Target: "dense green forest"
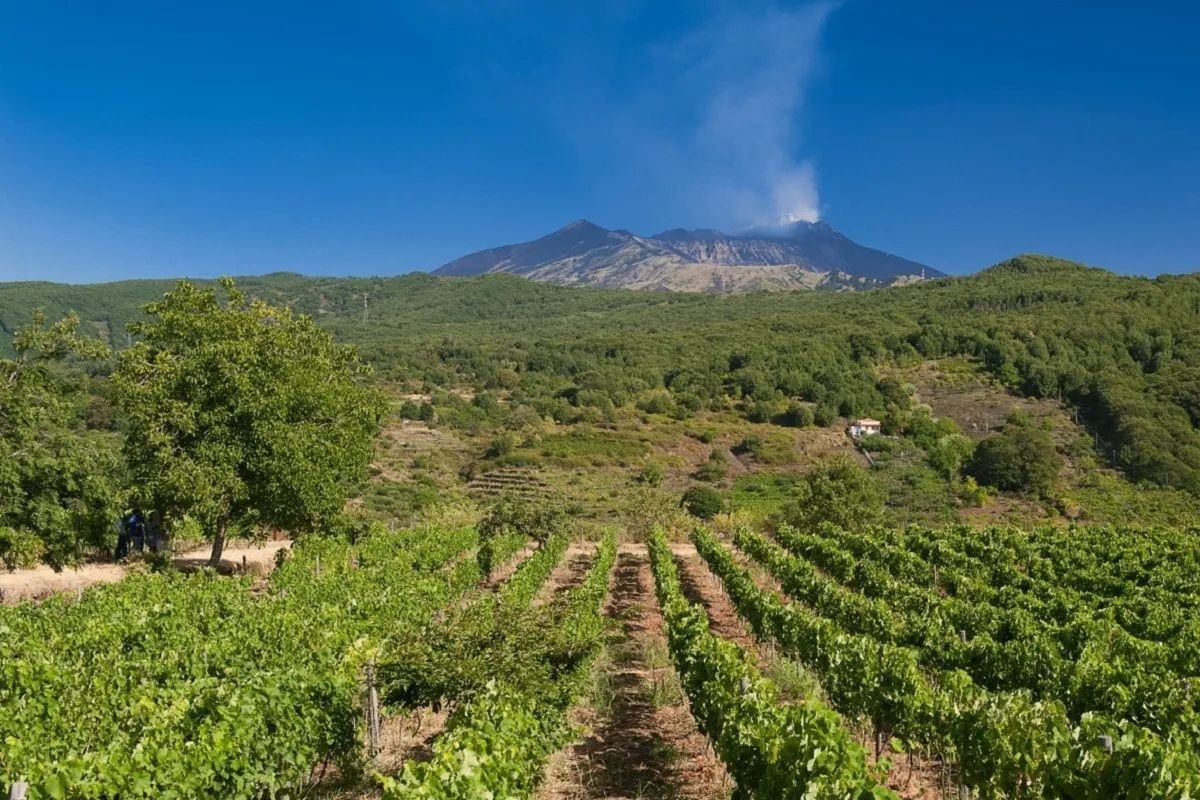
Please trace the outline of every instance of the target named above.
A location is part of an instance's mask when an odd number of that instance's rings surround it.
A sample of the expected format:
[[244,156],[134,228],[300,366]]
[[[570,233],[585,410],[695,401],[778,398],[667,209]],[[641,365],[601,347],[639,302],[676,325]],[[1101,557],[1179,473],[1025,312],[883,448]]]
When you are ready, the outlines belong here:
[[[803,292],[732,295],[665,294],[562,288],[504,275],[445,280],[422,274],[380,279],[310,278],[284,273],[238,281],[249,294],[314,316],[341,341],[354,343],[379,376],[414,390],[459,387],[506,394],[508,412],[525,406],[562,421],[595,420],[628,403],[683,418],[703,409],[734,408],[753,421],[785,419],[791,405],[804,404],[821,426],[841,417],[902,412],[906,400],[895,381],[881,380],[880,368],[947,356],[976,357],[999,382],[1026,396],[1059,398],[1076,409],[1108,458],[1132,478],[1200,493],[1200,274],[1139,279],[1042,256],[1021,256],[969,277],[943,279],[900,288],[841,294]],[[39,306],[52,318],[74,309],[84,321],[82,331],[99,335],[117,349],[128,345],[123,325],[173,284],[169,281],[137,281],[86,286],[25,283],[0,285],[0,326],[12,333]]]

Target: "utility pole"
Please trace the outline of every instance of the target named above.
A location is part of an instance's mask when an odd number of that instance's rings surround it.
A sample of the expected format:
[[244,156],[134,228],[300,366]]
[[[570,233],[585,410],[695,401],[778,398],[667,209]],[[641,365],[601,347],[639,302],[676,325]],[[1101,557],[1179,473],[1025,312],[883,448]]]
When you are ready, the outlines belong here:
[[368,296],[364,293],[363,302],[363,323],[366,324],[368,320]]

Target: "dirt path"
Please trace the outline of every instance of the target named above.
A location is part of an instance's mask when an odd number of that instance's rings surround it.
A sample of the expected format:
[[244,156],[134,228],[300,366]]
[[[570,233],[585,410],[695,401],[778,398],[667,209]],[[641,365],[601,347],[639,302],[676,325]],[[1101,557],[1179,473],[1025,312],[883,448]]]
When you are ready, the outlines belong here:
[[698,552],[690,548],[675,550],[675,559],[680,579],[680,586],[684,595],[690,602],[702,605],[707,611],[712,632],[735,643],[752,654],[756,654],[756,643],[752,634],[737,615],[718,578],[712,574]]
[[667,657],[662,618],[654,595],[653,580],[644,545],[621,545],[605,614],[615,627],[607,644],[606,655],[597,668],[595,685],[589,699],[573,714],[574,721],[588,729],[584,739],[554,757],[537,800],[613,800],[629,798],[678,798],[682,800],[716,800],[727,797],[732,785],[722,764],[711,754],[705,737],[697,730]]
[[523,561],[534,553],[536,548],[533,544],[528,544],[503,563],[484,579],[479,588],[486,590],[496,590],[509,579]]
[[[89,564],[76,569],[69,568],[57,573],[47,566],[0,573],[0,595],[4,602],[14,603],[23,599],[41,599],[57,593],[70,592],[99,583],[111,583],[119,581],[132,571],[139,569],[137,565],[107,564]],[[250,545],[228,548],[223,552],[222,571],[240,571],[243,565],[260,565],[266,572],[273,568],[277,551],[291,546],[290,540],[268,541],[260,545]],[[179,554],[173,561],[177,566],[186,569],[207,565],[209,550],[208,545]]]
[[562,559],[531,604],[537,606],[550,602],[571,589],[581,584],[592,563],[596,547],[596,543],[582,542],[574,542],[568,547]]

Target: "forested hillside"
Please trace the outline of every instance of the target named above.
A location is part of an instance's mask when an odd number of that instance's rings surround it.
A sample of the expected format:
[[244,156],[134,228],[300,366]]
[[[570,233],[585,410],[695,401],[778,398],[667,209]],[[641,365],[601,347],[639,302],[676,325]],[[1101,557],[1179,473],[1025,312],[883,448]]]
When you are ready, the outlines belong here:
[[[421,388],[461,386],[509,391],[513,400],[565,420],[662,393],[655,406],[678,415],[731,404],[752,419],[784,414],[790,401],[811,404],[819,425],[839,416],[886,415],[900,400],[893,384],[880,380],[878,366],[955,355],[978,357],[992,376],[1024,395],[1061,398],[1076,408],[1111,460],[1134,478],[1200,492],[1200,274],[1135,279],[1044,256],[1021,256],[970,277],[943,279],[900,288],[848,294],[788,293],[723,296],[573,289],[537,284],[507,275],[445,280],[422,274],[382,279],[328,279],[279,274],[239,281],[253,295],[314,315],[341,340],[356,343],[381,376]],[[54,316],[73,309],[117,348],[124,346],[123,323],[172,284],[164,280],[85,286],[28,283],[0,285],[0,323],[10,332],[38,305]]]

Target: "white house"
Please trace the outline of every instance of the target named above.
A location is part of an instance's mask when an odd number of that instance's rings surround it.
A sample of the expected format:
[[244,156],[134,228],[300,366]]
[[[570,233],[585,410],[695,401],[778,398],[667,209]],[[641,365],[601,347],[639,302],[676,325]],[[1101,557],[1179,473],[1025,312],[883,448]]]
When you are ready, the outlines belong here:
[[851,436],[864,436],[879,435],[881,428],[881,423],[877,420],[868,418],[865,418],[854,421],[850,426],[849,431]]

